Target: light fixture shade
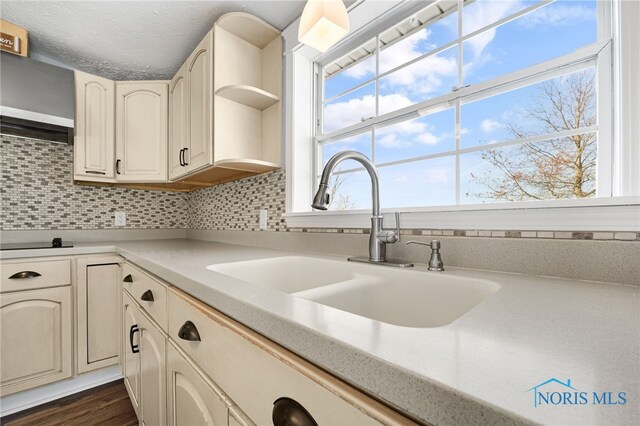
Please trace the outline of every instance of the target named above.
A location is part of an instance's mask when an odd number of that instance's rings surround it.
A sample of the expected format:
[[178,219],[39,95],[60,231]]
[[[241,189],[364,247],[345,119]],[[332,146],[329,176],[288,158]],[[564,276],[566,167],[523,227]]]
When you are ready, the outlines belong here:
[[308,0],[301,17],[298,37],[301,42],[322,52],[326,51],[335,44],[347,34],[349,30],[349,22],[346,8],[342,0]]

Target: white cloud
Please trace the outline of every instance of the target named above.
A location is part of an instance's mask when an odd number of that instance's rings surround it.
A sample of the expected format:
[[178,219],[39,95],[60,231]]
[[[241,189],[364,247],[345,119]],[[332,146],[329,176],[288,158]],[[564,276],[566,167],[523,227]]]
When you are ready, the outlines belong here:
[[444,168],[432,168],[427,171],[426,176],[426,182],[433,184],[440,184],[449,182],[449,171]]
[[[456,59],[439,54],[422,60],[389,75],[381,80],[381,85],[384,89],[397,91],[406,95],[413,93],[430,94],[442,87],[446,78],[455,78],[457,63]],[[428,30],[422,30],[404,39],[381,53],[380,58],[380,71],[384,72],[406,63],[424,53],[424,48],[419,45],[423,42],[427,41],[430,34]],[[343,75],[356,79],[374,75],[376,66],[374,58],[370,58],[345,70]],[[392,111],[399,108],[389,104],[390,109],[381,104],[381,113]]]
[[378,142],[380,146],[387,148],[398,148],[402,146],[402,141],[397,138],[396,134],[392,133],[390,133],[378,139]]
[[490,119],[485,119],[481,122],[480,126],[483,131],[487,133],[489,133],[494,131],[502,127],[502,124],[494,120]]
[[540,8],[535,11],[524,16],[518,22],[525,27],[546,26],[544,27],[555,26],[566,26],[580,24],[589,21],[594,21],[597,17],[594,9],[570,2],[557,2]]
[[[477,1],[465,7],[464,12],[464,33],[468,34],[481,28],[497,21],[513,13],[518,10],[522,9],[521,1],[517,0],[494,0],[492,1]],[[495,38],[496,28],[493,28],[477,35],[465,42],[465,46],[469,46],[472,54],[475,59],[479,58],[488,44]]]
[[437,144],[442,138],[432,133],[426,132],[424,132],[417,136],[416,141],[422,144],[426,145],[430,145],[432,146]]
[[402,175],[394,178],[394,182],[399,183],[403,183],[408,181],[408,179],[406,175]]

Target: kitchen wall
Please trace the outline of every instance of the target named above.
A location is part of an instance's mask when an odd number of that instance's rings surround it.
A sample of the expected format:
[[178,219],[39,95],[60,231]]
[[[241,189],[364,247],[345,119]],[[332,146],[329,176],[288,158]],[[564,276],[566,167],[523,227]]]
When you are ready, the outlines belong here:
[[123,229],[114,225],[114,215],[117,210],[127,212],[127,229],[187,228],[187,194],[178,193],[105,187],[78,186],[73,183],[73,146],[5,135],[0,135],[0,229],[4,231],[15,230],[66,230]]

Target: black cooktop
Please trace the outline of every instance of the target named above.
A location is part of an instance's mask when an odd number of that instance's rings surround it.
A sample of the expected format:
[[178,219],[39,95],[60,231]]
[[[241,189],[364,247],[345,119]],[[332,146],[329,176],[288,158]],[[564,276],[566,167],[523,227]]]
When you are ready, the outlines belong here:
[[0,244],[0,250],[16,250],[37,249],[60,248],[68,248],[73,247],[73,242],[65,241],[63,242],[61,238],[55,238],[50,242],[18,243],[10,243]]

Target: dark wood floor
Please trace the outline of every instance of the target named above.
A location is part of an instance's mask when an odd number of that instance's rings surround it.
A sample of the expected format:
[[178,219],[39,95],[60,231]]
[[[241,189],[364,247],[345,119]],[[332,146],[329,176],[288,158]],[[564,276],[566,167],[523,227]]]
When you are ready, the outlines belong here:
[[60,425],[69,426],[105,425],[121,426],[138,425],[138,421],[123,382],[119,380],[79,393],[1,418],[0,423],[4,426],[25,426],[29,425],[48,426]]

